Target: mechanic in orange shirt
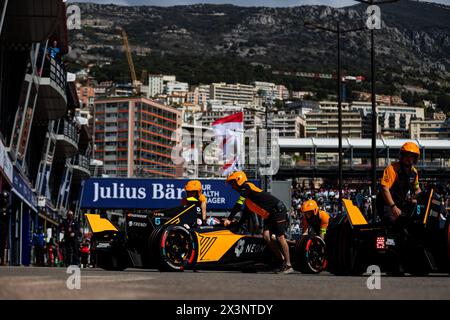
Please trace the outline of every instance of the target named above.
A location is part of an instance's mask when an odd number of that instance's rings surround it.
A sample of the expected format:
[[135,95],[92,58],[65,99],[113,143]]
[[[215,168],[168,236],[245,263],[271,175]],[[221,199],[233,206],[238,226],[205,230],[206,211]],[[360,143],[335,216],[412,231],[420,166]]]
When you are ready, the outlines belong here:
[[300,210],[303,214],[302,224],[303,230],[303,235],[308,234],[310,228],[318,235],[323,239],[327,231],[328,226],[330,217],[329,214],[324,211],[319,209],[317,202],[314,200],[306,200],[302,205]]
[[202,186],[200,181],[198,180],[190,180],[192,181],[188,181],[186,185],[185,184],[186,197],[182,199],[182,205],[187,205],[189,202],[188,198],[192,197],[196,199],[196,200],[200,202],[202,224],[204,225],[206,222],[207,215],[206,211],[207,205],[207,200],[206,196],[202,193]]
[[420,192],[419,181],[419,176],[417,170],[414,166],[417,162],[420,155],[420,150],[417,144],[413,142],[407,142],[401,147],[399,161],[392,163],[385,170],[381,182],[381,190],[377,197],[377,210],[380,217],[385,224],[389,225],[394,223],[401,214],[407,204],[415,201],[414,198]]
[[[235,216],[242,208],[245,204],[246,209],[260,216],[264,219],[264,227],[263,236],[269,246],[280,260],[284,260],[283,266],[280,271],[285,274],[293,273],[293,269],[291,264],[288,244],[285,237],[287,218],[287,210],[284,203],[269,193],[262,190],[252,183],[248,181],[246,174],[240,170],[229,175],[226,182],[230,184],[234,190],[238,192],[240,196],[233,208],[228,218],[224,222],[225,227],[229,226],[233,221]],[[272,234],[276,237],[277,241],[272,240]]]

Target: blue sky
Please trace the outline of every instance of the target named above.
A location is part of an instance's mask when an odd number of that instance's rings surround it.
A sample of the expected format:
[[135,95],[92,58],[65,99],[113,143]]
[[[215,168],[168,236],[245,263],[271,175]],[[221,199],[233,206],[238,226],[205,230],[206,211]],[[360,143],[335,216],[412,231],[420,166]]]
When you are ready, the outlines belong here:
[[[242,6],[262,6],[283,7],[314,4],[319,5],[328,5],[336,7],[341,7],[356,4],[356,1],[348,0],[77,0],[68,2],[78,2],[107,3],[111,3],[123,5],[154,5],[161,6],[182,5],[186,5],[198,3],[207,3],[222,4],[227,3]],[[441,3],[450,5],[450,0],[428,0],[431,2]]]

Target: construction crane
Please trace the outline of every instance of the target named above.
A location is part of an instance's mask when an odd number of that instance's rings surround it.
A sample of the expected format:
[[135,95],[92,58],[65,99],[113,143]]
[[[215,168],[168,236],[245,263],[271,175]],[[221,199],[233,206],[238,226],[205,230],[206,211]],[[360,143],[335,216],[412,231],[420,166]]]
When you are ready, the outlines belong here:
[[143,69],[141,74],[141,78],[140,80],[142,85],[145,85],[148,77],[148,73],[147,69]]
[[141,84],[142,83],[137,80],[136,73],[132,57],[131,50],[129,44],[128,37],[124,29],[121,29],[122,36],[124,48],[126,53],[129,67],[131,75],[132,84],[136,94],[140,94],[140,88]]

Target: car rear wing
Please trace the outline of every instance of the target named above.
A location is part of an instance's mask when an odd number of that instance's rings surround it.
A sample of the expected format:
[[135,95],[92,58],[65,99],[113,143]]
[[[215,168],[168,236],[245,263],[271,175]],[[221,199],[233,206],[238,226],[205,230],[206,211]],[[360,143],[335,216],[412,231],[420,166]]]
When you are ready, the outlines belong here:
[[423,205],[425,212],[422,223],[425,227],[430,228],[437,227],[441,229],[445,222],[448,218],[450,213],[445,206],[443,197],[439,194],[432,188],[429,193],[425,203]]
[[366,219],[358,207],[354,205],[352,201],[348,199],[343,199],[344,207],[346,212],[352,228],[357,227],[363,227],[368,225],[368,223]]
[[118,230],[111,221],[110,222],[107,218],[103,218],[98,214],[92,214],[87,213],[85,216],[88,222],[90,228],[94,234],[96,233],[107,232],[109,231],[114,232],[118,232]]

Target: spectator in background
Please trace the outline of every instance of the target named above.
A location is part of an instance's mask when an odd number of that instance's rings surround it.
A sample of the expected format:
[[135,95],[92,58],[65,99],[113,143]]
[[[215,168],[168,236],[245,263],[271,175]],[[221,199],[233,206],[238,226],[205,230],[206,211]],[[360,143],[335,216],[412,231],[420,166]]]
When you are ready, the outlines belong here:
[[90,249],[91,245],[90,244],[90,240],[86,237],[84,237],[82,242],[80,246],[80,256],[81,256],[80,260],[81,266],[82,268],[86,268],[89,266],[90,256]]
[[80,229],[77,222],[74,220],[72,211],[67,212],[67,218],[63,222],[61,227],[64,235],[63,244],[64,242],[64,258],[66,266],[73,265],[79,265],[79,249]]
[[55,40],[54,40],[51,46],[48,47],[48,52],[51,58],[52,58],[58,61],[60,60],[60,48],[58,46],[58,42]]
[[38,266],[44,266],[45,260],[44,262],[45,250],[45,237],[42,226],[39,226],[37,231],[33,234],[33,243],[35,255],[35,264]]

